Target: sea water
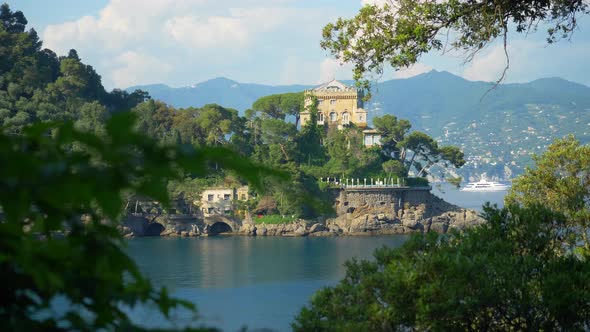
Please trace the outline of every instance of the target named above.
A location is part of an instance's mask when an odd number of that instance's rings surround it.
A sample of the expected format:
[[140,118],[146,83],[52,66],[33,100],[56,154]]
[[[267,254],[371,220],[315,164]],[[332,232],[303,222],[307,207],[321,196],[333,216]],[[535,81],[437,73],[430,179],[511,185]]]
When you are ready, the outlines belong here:
[[[336,284],[345,274],[344,263],[351,258],[370,259],[375,249],[384,246],[399,247],[409,238],[402,235],[371,237],[310,237],[294,238],[272,237],[241,237],[233,236],[185,238],[137,238],[128,241],[128,252],[156,286],[166,286],[174,296],[196,303],[200,317],[197,321],[188,311],[178,311],[174,313],[172,321],[168,322],[153,309],[144,307],[135,309],[131,313],[135,320],[147,326],[182,326],[204,324],[217,327],[227,331],[236,331],[245,326],[250,330],[267,329],[278,331],[288,331],[293,318],[309,301],[312,294],[320,288]],[[501,206],[505,192],[463,192],[447,184],[439,185],[434,184],[432,193],[456,205],[481,211],[482,206],[486,201]]]

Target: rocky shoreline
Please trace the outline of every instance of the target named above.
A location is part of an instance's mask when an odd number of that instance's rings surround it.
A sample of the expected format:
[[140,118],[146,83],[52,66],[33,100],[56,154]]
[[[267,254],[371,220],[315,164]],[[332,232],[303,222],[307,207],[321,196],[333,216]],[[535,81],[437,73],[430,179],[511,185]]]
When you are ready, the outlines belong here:
[[200,218],[190,215],[150,215],[136,214],[127,216],[119,229],[125,237],[159,236],[166,237],[184,237],[209,236],[221,234],[228,235],[255,236],[313,237],[320,236],[368,236],[412,233],[434,231],[438,233],[445,233],[452,229],[460,230],[479,225],[485,222],[476,211],[455,206],[427,192],[422,195],[420,204],[405,204],[404,208],[394,209],[388,206],[384,206],[365,204],[353,209],[345,209],[336,207],[337,215],[333,218],[310,220],[300,220],[286,224],[256,224],[254,219],[248,217],[243,220],[236,219],[226,216],[217,216],[210,218]]

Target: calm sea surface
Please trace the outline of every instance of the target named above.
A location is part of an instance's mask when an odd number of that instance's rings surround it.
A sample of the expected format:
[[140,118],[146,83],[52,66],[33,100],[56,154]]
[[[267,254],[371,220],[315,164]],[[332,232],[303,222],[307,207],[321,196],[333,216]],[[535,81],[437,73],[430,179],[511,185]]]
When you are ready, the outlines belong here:
[[[233,237],[191,238],[141,238],[128,240],[128,251],[146,275],[158,286],[166,286],[175,296],[191,301],[198,306],[200,318],[197,322],[219,327],[226,331],[236,331],[245,325],[250,330],[268,328],[277,331],[288,331],[290,322],[315,291],[325,286],[333,285],[344,276],[343,263],[350,258],[369,259],[376,248],[383,246],[399,247],[408,237],[398,236],[317,238]],[[483,203],[489,201],[500,205],[505,192],[497,193],[464,193],[445,185],[440,188],[434,188],[433,193],[457,205],[480,210]],[[170,326],[149,307],[133,310],[132,316],[147,326]],[[186,312],[180,311],[174,314],[174,325],[181,327],[194,322],[193,317]]]

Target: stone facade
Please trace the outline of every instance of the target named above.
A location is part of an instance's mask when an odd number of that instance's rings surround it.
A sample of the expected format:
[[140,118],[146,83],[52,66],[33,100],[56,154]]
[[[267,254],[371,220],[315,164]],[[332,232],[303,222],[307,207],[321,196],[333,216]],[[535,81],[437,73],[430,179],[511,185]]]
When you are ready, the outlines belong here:
[[362,97],[356,88],[348,86],[336,80],[333,80],[313,89],[304,91],[305,97],[304,102],[305,110],[300,113],[301,127],[310,121],[311,113],[307,111],[307,107],[311,105],[314,97],[318,99],[318,114],[317,125],[323,125],[327,124],[330,128],[334,126],[339,129],[343,129],[347,125],[353,124],[357,127],[365,129],[363,132],[365,146],[370,147],[376,145],[380,145],[381,134],[376,130],[367,127],[367,111],[363,109],[363,104]]
[[[361,128],[367,127],[367,113],[362,107],[362,95],[360,97],[357,89],[346,85],[336,80],[333,80],[313,89],[304,91],[305,95],[304,103],[305,109],[312,104],[312,97],[316,97],[318,101],[318,116],[317,123],[320,125],[328,124],[330,126],[336,126],[341,129],[344,125],[353,124]],[[306,110],[300,113],[301,125],[305,125],[310,119],[310,113]]]
[[233,201],[238,200],[249,200],[249,190],[248,185],[237,189],[231,188],[209,188],[204,190],[201,195],[201,199],[199,203],[200,209],[204,216],[206,217],[214,215],[219,215],[230,214],[234,207]]
[[349,188],[341,190],[335,202],[335,207],[338,215],[357,212],[364,210],[379,211],[383,210],[388,211],[397,211],[408,206],[417,206],[421,204],[427,204],[431,198],[430,187],[419,188],[401,187],[361,187],[357,188]]
[[432,194],[429,187],[422,188],[361,188],[340,190],[334,206],[338,216],[325,222],[328,228],[340,230],[340,233],[351,235],[375,234],[395,234],[416,232],[433,231],[444,233],[451,228],[464,229],[485,222],[476,211],[461,208],[451,204]]

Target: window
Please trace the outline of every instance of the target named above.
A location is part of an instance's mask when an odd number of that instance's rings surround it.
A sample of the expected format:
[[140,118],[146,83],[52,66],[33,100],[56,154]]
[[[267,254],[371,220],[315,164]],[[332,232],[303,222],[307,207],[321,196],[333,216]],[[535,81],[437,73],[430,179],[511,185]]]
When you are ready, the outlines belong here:
[[227,201],[230,200],[230,195],[228,194],[224,194],[223,200]]
[[331,112],[330,115],[330,121],[332,122],[336,122],[337,120],[337,114],[335,112]]
[[209,207],[207,211],[208,214],[210,214],[214,212],[214,208],[213,207]]
[[324,114],[322,113],[318,113],[318,122],[324,122]]
[[242,193],[241,196],[241,200],[246,200],[246,194]]
[[363,121],[363,115],[359,115],[359,121]]
[[208,200],[209,201],[213,201],[214,197],[214,195],[213,194],[209,194],[208,197],[207,201]]
[[349,113],[345,111],[342,115],[342,123],[345,124],[349,124],[350,120],[349,117]]
[[322,105],[324,100],[320,99],[318,99],[318,106],[321,106]]
[[331,99],[333,100],[330,100],[330,105],[335,105],[336,104],[336,100],[335,99]]

